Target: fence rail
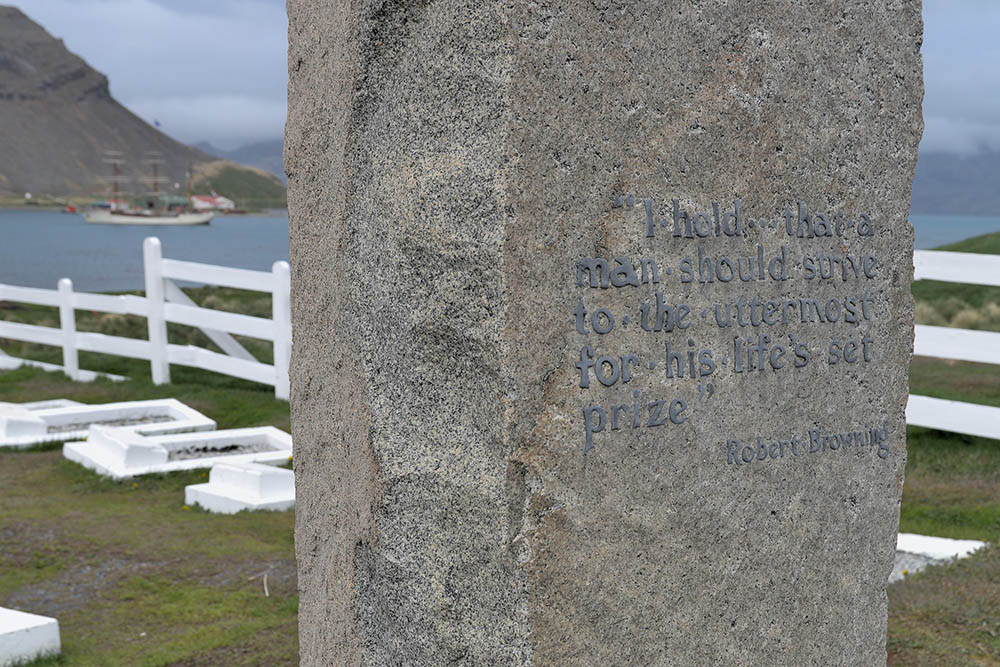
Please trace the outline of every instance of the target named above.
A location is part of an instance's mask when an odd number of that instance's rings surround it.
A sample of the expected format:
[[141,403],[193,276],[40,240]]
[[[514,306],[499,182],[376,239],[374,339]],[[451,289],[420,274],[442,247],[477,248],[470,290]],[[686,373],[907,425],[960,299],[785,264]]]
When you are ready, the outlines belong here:
[[[907,424],[977,436],[1000,439],[1000,408],[918,395],[910,395],[906,411]],[[914,355],[1000,365],[1000,333],[923,325],[915,325]],[[1000,287],[1000,256],[996,255],[919,250],[914,252],[914,281],[922,279]]]
[[[70,279],[60,279],[57,291],[0,284],[0,299],[60,308],[60,329],[0,321],[0,337],[62,347],[65,373],[74,379],[94,376],[78,368],[78,350],[149,360],[155,384],[170,382],[170,365],[191,366],[274,386],[277,398],[289,398],[288,367],[291,343],[289,263],[275,262],[270,273],[163,258],[159,239],[150,236],[143,245],[146,297],[122,296],[74,292]],[[921,396],[911,394],[906,411],[907,424],[1000,439],[1000,408]],[[915,325],[914,355],[1000,365],[1000,333],[921,325]],[[1000,256],[920,250],[914,252],[915,280],[924,279],[994,286],[1000,286]],[[272,315],[270,319],[203,308],[193,303],[173,281],[181,280],[267,292],[272,294]],[[134,315],[148,319],[149,341],[75,331],[75,309]],[[225,353],[168,343],[166,328],[168,321],[200,328]],[[258,362],[230,333],[273,341],[274,365]]]
[[[154,384],[165,384],[170,382],[170,365],[191,366],[274,386],[276,397],[288,400],[289,394],[288,368],[291,340],[289,264],[283,261],[275,262],[270,273],[162,258],[160,239],[149,237],[143,243],[145,296],[116,296],[73,291],[72,281],[67,278],[60,279],[56,291],[0,284],[0,300],[59,307],[60,328],[0,321],[0,337],[63,348],[63,372],[73,379],[93,379],[94,373],[79,369],[78,352],[82,350],[150,361]],[[198,307],[175,283],[175,279],[266,292],[272,294],[272,315],[271,319]],[[143,340],[75,330],[75,313],[77,309],[139,316],[147,319],[149,339]],[[170,322],[199,328],[225,352],[220,353],[194,346],[169,344],[166,326]],[[271,341],[274,349],[274,364],[266,364],[256,360],[230,333]]]

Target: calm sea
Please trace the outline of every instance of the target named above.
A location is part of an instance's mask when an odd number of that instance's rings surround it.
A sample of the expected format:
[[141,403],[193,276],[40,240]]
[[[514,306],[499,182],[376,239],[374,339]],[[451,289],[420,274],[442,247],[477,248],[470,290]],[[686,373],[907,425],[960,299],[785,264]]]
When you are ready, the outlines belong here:
[[88,225],[81,215],[47,211],[0,209],[0,283],[54,289],[60,277],[71,278],[77,291],[122,291],[143,289],[142,241],[149,236],[156,236],[162,241],[163,257],[257,270],[270,271],[273,262],[289,258],[288,219],[284,212],[274,217],[238,216],[218,216],[209,225],[182,227]]
[[915,248],[920,249],[928,249],[955,242],[964,239],[991,233],[1000,232],[1000,217],[990,216],[928,215],[911,215],[910,220],[914,227],[915,233]]
[[[80,215],[55,212],[0,209],[0,283],[54,289],[59,278],[70,277],[78,291],[121,291],[143,289],[142,242],[145,237],[155,235],[161,240],[165,257],[257,270],[269,270],[274,261],[288,259],[288,218],[284,214],[273,217],[238,216],[216,218],[209,226],[183,227],[156,227],[88,225]],[[1000,217],[916,215],[910,217],[915,229],[916,248],[930,248],[974,236],[1000,231]]]

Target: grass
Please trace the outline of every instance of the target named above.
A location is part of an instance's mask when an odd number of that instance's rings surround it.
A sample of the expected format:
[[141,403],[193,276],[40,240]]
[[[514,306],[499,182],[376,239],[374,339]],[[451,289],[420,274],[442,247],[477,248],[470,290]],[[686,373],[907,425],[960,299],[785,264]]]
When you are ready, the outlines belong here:
[[[0,604],[59,618],[64,654],[56,659],[36,661],[38,665],[297,664],[296,583],[294,559],[294,515],[290,512],[261,512],[222,516],[183,506],[184,485],[205,481],[206,471],[192,471],[117,482],[99,477],[62,457],[58,446],[43,446],[29,451],[0,451]],[[74,383],[57,374],[26,368],[0,373],[0,400],[24,401],[63,397],[92,402],[146,399],[173,396],[216,419],[223,428],[272,424],[288,430],[288,404],[274,399],[270,388],[261,386],[235,387],[211,374],[192,371],[169,386],[155,387],[146,378],[123,382]],[[264,596],[262,575],[267,572],[269,596]]]
[[[907,433],[908,456],[900,519],[900,531],[960,539],[976,539],[995,543],[971,557],[946,566],[930,568],[889,586],[889,620],[887,649],[890,665],[1000,665],[1000,548],[994,544],[1000,541],[1000,443],[994,440],[908,426]],[[1000,406],[1000,374],[994,366],[915,357],[910,366],[910,393]]]
[[889,618],[887,651],[890,665],[912,666],[1000,665],[1000,548],[991,546],[966,559],[945,566],[933,567],[889,587]]
[[954,243],[941,246],[934,249],[946,251],[963,252],[985,254],[1000,254],[1000,234],[996,233],[991,233],[961,240]]
[[[971,538],[996,541],[1000,536],[1000,447],[995,440],[909,427],[908,432],[908,459],[901,517],[901,531],[958,538]],[[910,393],[1000,407],[1000,374],[996,366],[917,357],[910,364]],[[912,287],[918,313],[937,313],[942,321],[925,322],[971,328],[970,323],[960,321],[974,309],[978,313],[1000,312],[1000,288],[917,280]],[[1000,254],[1000,234],[988,234],[945,246],[939,249],[963,252]],[[989,328],[1000,328],[1000,317],[996,319]]]
[[[917,323],[941,326],[952,326],[960,328],[1000,331],[1000,287],[962,284],[927,280],[913,282],[912,290],[915,300],[915,318]],[[937,250],[983,254],[1000,254],[1000,234],[994,233],[968,239],[937,248]]]
[[[900,531],[954,538],[996,541],[1000,536],[1000,447],[995,440],[908,426],[907,446],[908,456],[900,523]],[[915,357],[910,366],[910,393],[970,402],[1000,406],[1000,374],[993,366]]]

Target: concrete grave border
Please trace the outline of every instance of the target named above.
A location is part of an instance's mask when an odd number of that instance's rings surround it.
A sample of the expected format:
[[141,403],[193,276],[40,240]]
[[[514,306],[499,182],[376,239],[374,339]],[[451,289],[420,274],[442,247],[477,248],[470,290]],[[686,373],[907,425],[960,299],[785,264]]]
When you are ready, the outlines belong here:
[[0,406],[18,406],[33,411],[69,407],[80,406],[85,404],[68,399],[50,399],[46,400],[20,403],[8,403],[0,402]]
[[944,564],[968,557],[983,547],[987,543],[976,540],[962,540],[905,533],[899,533],[897,537],[896,556],[894,567],[889,579],[890,583],[904,579],[908,575],[924,570],[928,565],[937,565]]
[[246,510],[284,510],[293,508],[295,501],[294,474],[291,470],[255,463],[227,462],[214,464],[210,472],[210,477],[207,483],[189,485],[185,487],[185,504],[190,505],[198,504],[210,512],[228,514]]
[[172,417],[171,421],[147,423],[124,427],[145,435],[215,430],[216,422],[175,399],[157,399],[90,405],[79,404],[54,407],[32,407],[28,404],[0,404],[0,447],[23,447],[50,442],[64,442],[86,437],[88,432],[86,428],[69,431],[49,432],[50,427],[62,424],[92,423],[96,421],[120,419],[132,416],[164,415]]
[[[118,479],[142,475],[212,467],[215,463],[230,462],[247,462],[281,464],[287,462],[292,453],[292,440],[289,434],[271,426],[155,436],[147,437],[131,428],[92,426],[86,441],[67,442],[63,448],[63,456],[103,475]],[[237,442],[269,445],[272,450],[243,454],[226,454],[181,460],[169,461],[170,451],[197,445],[219,445]]]
[[25,663],[39,658],[57,655],[61,650],[59,627],[57,619],[11,609],[0,607],[0,667]]

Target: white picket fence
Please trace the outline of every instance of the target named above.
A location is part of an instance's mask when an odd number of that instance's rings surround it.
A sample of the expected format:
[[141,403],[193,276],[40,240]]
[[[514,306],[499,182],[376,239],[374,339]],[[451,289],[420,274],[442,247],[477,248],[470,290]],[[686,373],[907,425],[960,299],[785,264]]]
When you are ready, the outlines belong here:
[[[276,397],[287,400],[289,396],[288,368],[291,348],[290,281],[289,263],[282,261],[275,262],[270,273],[162,258],[160,239],[150,237],[145,239],[143,249],[146,296],[115,296],[73,291],[72,281],[66,277],[59,281],[57,291],[0,284],[0,300],[59,307],[60,328],[0,321],[0,337],[63,348],[63,371],[72,379],[91,379],[94,375],[79,368],[78,351],[83,350],[150,361],[154,384],[170,383],[170,365],[191,366],[274,386]],[[220,311],[199,307],[182,292],[174,280],[181,280],[271,293],[272,297],[272,319]],[[76,330],[74,313],[76,309],[141,316],[148,320],[148,341]],[[168,321],[199,328],[225,353],[221,354],[200,347],[171,344],[166,337]],[[230,333],[273,341],[274,364],[259,363]]]
[[[0,337],[62,347],[65,373],[73,379],[92,379],[93,373],[79,369],[78,350],[83,350],[149,360],[154,384],[170,382],[170,364],[196,367],[275,386],[276,397],[288,400],[289,392],[288,367],[291,347],[290,292],[289,264],[282,261],[274,262],[271,272],[259,272],[162,258],[160,241],[152,236],[143,242],[146,297],[109,295],[74,292],[70,279],[59,280],[57,291],[0,284],[0,300],[59,307],[60,329],[0,321]],[[911,394],[906,411],[907,424],[991,438],[1000,439],[1000,408]],[[915,325],[914,355],[1000,365],[1000,333],[921,325]],[[995,286],[1000,286],[1000,256],[936,251],[914,251],[915,280],[924,279]],[[272,293],[272,319],[199,308],[172,281],[182,280]],[[75,331],[74,309],[136,315],[148,318],[149,341]],[[167,321],[199,328],[226,353],[220,354],[198,347],[169,344],[166,331]],[[229,334],[238,334],[274,341],[274,365],[260,363]]]
[[[906,412],[907,424],[983,437],[1000,439],[1000,408],[910,394]],[[1000,333],[923,325],[915,325],[914,355],[1000,365]],[[992,286],[1000,286],[1000,256],[981,254],[917,250],[914,254],[914,278]]]

